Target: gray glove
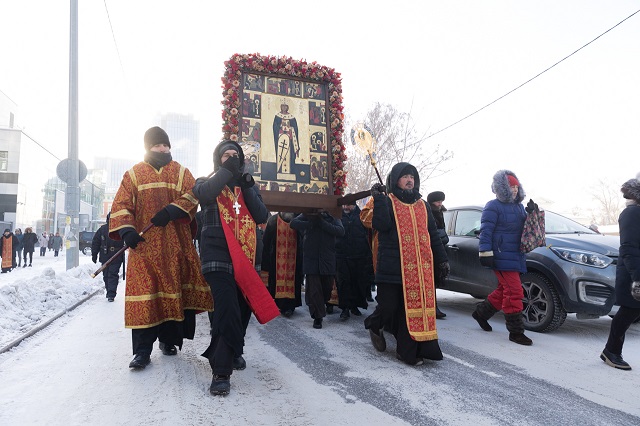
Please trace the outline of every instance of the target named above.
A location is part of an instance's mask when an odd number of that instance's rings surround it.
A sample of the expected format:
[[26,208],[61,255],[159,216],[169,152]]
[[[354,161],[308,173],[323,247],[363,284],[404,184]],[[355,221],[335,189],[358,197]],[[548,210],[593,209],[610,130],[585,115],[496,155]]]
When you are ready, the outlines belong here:
[[637,301],[640,301],[640,281],[634,281],[631,286],[631,294],[633,298]]
[[450,266],[449,262],[443,262],[438,265],[439,266],[440,278],[443,279],[444,279],[449,276],[450,272]]

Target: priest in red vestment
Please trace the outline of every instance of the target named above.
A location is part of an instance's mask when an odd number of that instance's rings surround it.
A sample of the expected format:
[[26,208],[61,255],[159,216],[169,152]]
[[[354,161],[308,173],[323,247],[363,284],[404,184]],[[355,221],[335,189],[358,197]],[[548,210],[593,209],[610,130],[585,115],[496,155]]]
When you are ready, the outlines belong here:
[[375,282],[378,288],[377,299],[378,304],[373,314],[365,319],[365,328],[369,329],[371,340],[378,352],[387,349],[383,331],[390,331],[397,340],[396,357],[410,365],[422,365],[425,359],[439,360],[443,358],[438,342],[436,316],[434,274],[439,273],[446,277],[449,267],[446,252],[437,231],[435,220],[428,204],[421,197],[419,175],[415,167],[408,163],[402,162],[395,165],[387,178],[386,188],[378,183],[372,187],[373,206],[372,225],[379,238],[375,276]]

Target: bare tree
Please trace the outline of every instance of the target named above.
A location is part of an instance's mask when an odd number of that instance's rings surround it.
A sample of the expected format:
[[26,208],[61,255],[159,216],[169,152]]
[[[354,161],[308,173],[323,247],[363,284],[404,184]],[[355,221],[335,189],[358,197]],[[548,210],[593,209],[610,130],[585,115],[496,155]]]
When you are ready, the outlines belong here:
[[[375,103],[367,112],[364,122],[371,130],[377,141],[375,149],[375,161],[383,181],[395,163],[402,162],[409,162],[414,165],[420,174],[421,181],[425,182],[429,177],[438,176],[449,171],[443,168],[444,163],[453,157],[453,153],[448,150],[441,152],[439,145],[431,145],[427,142],[428,137],[427,133],[419,131],[410,112],[402,112],[389,104]],[[368,189],[374,183],[379,180],[372,166],[369,157],[358,151],[353,145],[351,139],[351,128],[357,121],[347,117],[345,121],[344,143],[346,148],[348,158],[345,168],[347,172],[348,192],[356,192]]]
[[595,208],[592,211],[592,221],[602,225],[609,225],[617,223],[619,215],[622,211],[623,205],[620,192],[619,187],[605,180],[600,179],[597,186],[592,189],[591,194],[596,204]]

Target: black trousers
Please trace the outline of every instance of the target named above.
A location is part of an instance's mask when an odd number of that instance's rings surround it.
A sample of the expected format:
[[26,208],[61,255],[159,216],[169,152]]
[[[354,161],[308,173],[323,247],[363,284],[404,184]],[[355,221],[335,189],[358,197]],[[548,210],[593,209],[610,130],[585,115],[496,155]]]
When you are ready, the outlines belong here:
[[106,298],[115,298],[117,293],[117,289],[119,281],[119,272],[122,265],[122,259],[119,255],[119,258],[114,260],[113,262],[108,265],[106,269],[102,271],[103,276],[103,280],[105,284],[106,294]]
[[154,342],[157,340],[166,344],[172,344],[181,348],[183,340],[183,323],[176,321],[167,321],[153,327],[138,329],[132,329],[132,342],[133,354],[151,354]]
[[34,251],[26,252],[28,251],[24,251],[24,258],[23,258],[25,266],[27,263],[27,253],[29,256],[29,264],[32,264],[33,252]]
[[214,311],[210,314],[211,330],[211,340],[209,346],[201,356],[208,358],[214,375],[231,375],[233,371],[232,364],[234,358],[243,354],[244,341],[246,332],[251,316],[251,311],[233,276],[225,272],[210,272],[205,274],[205,278],[211,289],[214,302]]
[[340,309],[359,308],[367,309],[368,305],[366,299],[370,291],[370,287],[373,282],[373,266],[371,258],[336,258],[337,269],[336,278],[336,284],[338,293],[339,305]]
[[306,274],[305,297],[305,302],[309,307],[310,316],[315,319],[326,317],[326,304],[330,299],[333,286],[333,275],[326,275]]
[[640,318],[640,309],[637,309],[621,306],[612,320],[608,339],[605,348],[610,352],[617,355],[621,355],[626,333],[631,324],[639,318]]
[[413,363],[419,358],[425,358],[435,360],[441,360],[443,356],[437,340],[418,342],[411,338],[406,322],[406,318],[404,302],[403,284],[377,283],[378,291],[376,299],[378,304],[373,314],[366,318],[364,323],[366,329],[380,330],[384,330],[392,333],[396,339],[397,344],[396,349],[397,354],[405,361],[409,363]]

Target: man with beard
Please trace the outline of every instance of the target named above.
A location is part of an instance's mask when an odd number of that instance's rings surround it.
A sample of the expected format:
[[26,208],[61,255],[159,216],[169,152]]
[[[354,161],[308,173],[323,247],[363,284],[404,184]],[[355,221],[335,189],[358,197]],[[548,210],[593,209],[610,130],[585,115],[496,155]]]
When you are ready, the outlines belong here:
[[387,188],[378,183],[373,185],[371,192],[374,200],[372,226],[378,232],[379,242],[375,281],[378,288],[377,300],[378,304],[373,314],[365,319],[365,328],[369,329],[372,344],[379,351],[387,350],[383,330],[389,330],[397,340],[396,358],[410,365],[422,365],[423,359],[442,360],[443,356],[439,346],[435,319],[435,298],[434,275],[438,270],[445,277],[449,268],[446,253],[437,232],[437,227],[429,206],[421,197],[419,192],[420,180],[416,168],[408,163],[402,162],[395,165],[387,178]]
[[300,233],[290,227],[291,220],[295,217],[295,213],[287,212],[281,212],[276,215],[271,216],[267,222],[263,238],[262,270],[268,272],[268,284],[269,290],[283,316],[292,317],[296,307],[301,306],[301,289],[304,276],[302,270],[302,238]]
[[[200,263],[192,239],[195,232],[193,219],[198,203],[191,193],[195,181],[189,170],[171,159],[171,145],[167,133],[159,127],[152,127],[145,132],[144,141],[146,152],[144,160],[126,172],[113,201],[109,223],[109,238],[116,240],[123,240],[129,248],[125,302],[125,327],[132,329],[132,342],[134,357],[128,366],[133,369],[143,369],[148,365],[155,340],[159,340],[159,347],[164,355],[177,355],[176,345],[181,349],[184,338],[193,339],[195,331],[195,312],[200,311],[210,311],[213,307],[211,292],[200,270]],[[150,223],[154,225],[141,237],[140,232]]]

